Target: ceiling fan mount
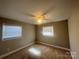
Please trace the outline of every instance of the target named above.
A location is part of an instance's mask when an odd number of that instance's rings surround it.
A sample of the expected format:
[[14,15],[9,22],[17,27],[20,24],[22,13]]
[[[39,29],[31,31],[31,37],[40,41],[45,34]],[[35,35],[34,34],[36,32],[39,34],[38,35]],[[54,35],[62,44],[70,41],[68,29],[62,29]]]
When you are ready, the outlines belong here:
[[38,15],[33,17],[37,20],[44,20],[45,19],[45,15]]

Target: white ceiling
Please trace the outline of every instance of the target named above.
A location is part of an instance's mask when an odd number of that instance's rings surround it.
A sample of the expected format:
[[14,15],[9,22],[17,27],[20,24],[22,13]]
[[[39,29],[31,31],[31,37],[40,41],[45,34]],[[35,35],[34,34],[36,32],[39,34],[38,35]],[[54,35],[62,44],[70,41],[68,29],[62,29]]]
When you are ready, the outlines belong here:
[[3,17],[9,18],[12,19],[26,22],[32,24],[37,24],[36,20],[33,20],[35,19],[26,15],[27,14],[38,14],[38,12],[43,11],[41,12],[45,12],[52,7],[52,10],[48,12],[45,16],[46,19],[49,19],[45,21],[46,23],[55,21],[59,21],[63,20],[68,19],[68,16],[69,18],[71,8],[69,7],[71,7],[70,2],[69,0],[0,0],[0,16]]

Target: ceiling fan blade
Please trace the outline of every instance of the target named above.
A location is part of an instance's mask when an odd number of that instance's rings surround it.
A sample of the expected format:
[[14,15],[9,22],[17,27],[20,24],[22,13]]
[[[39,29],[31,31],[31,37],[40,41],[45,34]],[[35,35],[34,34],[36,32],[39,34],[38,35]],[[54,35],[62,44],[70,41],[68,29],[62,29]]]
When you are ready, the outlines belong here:
[[43,15],[45,15],[52,11],[54,8],[55,7],[50,7],[47,11],[42,14]]
[[27,16],[31,17],[35,17],[33,14],[25,12],[20,11],[16,11]]
[[29,13],[24,13],[24,15],[32,17],[36,17],[35,16]]

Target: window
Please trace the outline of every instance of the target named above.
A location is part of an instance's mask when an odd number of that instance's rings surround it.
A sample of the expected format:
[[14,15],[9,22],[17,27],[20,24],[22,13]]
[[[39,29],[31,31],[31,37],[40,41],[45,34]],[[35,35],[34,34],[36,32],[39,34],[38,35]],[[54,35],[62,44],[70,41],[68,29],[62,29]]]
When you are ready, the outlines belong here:
[[54,36],[54,33],[53,26],[45,26],[47,27],[43,27],[42,34],[45,36]]
[[13,38],[17,38],[22,36],[22,27],[20,26],[15,26],[3,25],[2,34],[2,39],[4,40],[5,39],[6,40],[10,38],[10,39]]

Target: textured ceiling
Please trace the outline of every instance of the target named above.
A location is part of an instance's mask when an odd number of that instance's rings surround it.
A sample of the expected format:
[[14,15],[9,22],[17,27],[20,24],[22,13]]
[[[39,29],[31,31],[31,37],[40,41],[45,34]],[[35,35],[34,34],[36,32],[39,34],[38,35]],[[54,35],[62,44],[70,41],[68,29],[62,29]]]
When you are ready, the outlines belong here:
[[12,19],[26,22],[32,24],[37,24],[36,20],[34,20],[34,18],[27,15],[27,14],[38,15],[40,13],[48,12],[47,13],[45,16],[46,19],[49,19],[45,21],[45,23],[57,21],[59,21],[63,20],[68,19],[69,15],[70,15],[71,5],[69,0],[0,0],[0,16],[3,17],[9,18]]

